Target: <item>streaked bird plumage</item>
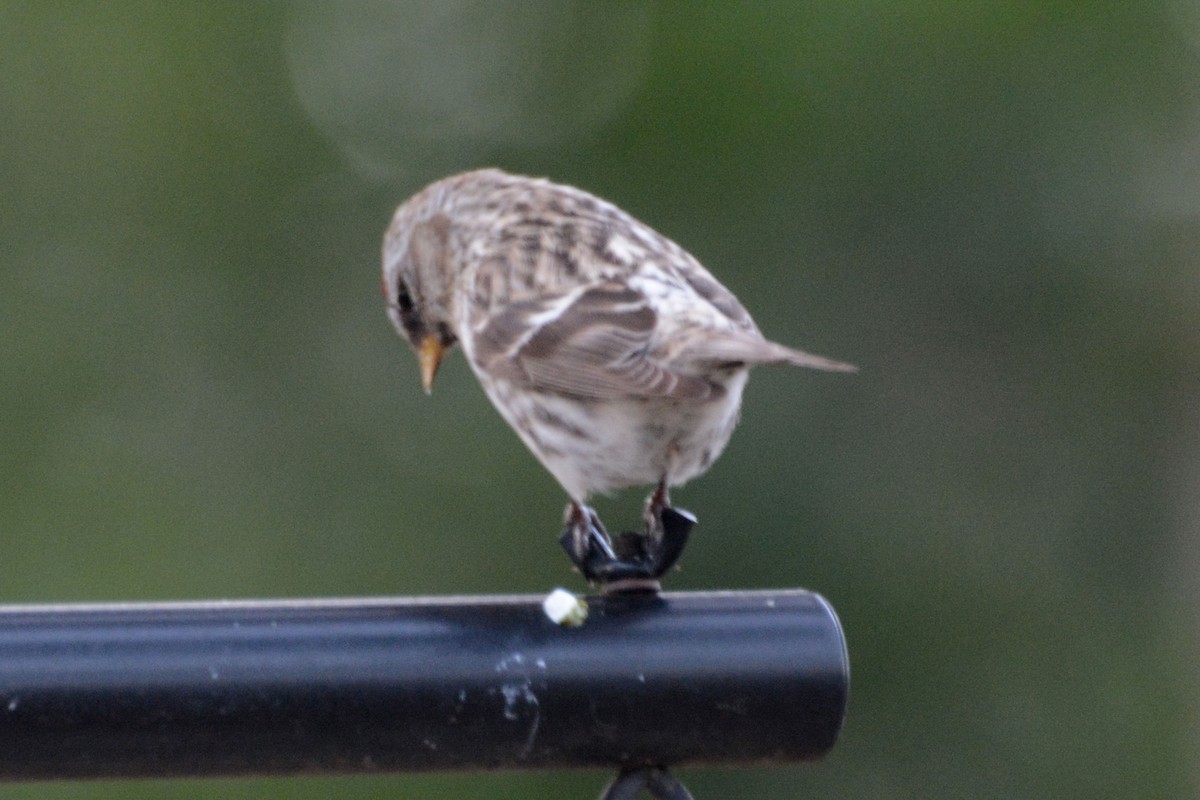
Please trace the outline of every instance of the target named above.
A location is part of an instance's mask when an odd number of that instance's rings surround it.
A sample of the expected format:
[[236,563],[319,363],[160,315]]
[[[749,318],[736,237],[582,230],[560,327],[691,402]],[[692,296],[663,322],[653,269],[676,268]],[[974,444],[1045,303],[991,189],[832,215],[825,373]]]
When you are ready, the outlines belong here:
[[416,349],[428,390],[443,353],[457,342],[492,403],[579,507],[593,494],[640,485],[678,486],[706,470],[724,449],[736,424],[750,366],[775,363],[846,372],[854,367],[767,341],[740,302],[685,250],[613,205],[576,188],[484,168],[433,182],[396,209],[383,243],[383,288],[391,321]]

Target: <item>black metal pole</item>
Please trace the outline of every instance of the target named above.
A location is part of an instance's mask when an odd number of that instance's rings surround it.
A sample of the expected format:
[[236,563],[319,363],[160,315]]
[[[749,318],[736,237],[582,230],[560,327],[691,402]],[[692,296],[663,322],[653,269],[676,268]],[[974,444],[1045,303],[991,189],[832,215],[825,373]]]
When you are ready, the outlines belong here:
[[817,595],[801,590],[590,596],[588,618],[579,628],[558,627],[544,615],[540,597],[502,597],[0,607],[0,779],[158,777],[755,762],[782,762],[820,757],[834,744],[842,722],[848,690],[848,665],[842,632],[832,608]]

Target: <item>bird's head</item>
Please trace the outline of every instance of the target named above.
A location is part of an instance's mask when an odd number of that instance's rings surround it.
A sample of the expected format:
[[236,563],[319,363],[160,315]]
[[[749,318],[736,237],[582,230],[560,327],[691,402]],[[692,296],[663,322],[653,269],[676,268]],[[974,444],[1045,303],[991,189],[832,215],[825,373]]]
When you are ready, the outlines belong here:
[[457,341],[452,310],[451,271],[455,268],[450,240],[451,224],[449,217],[434,202],[438,199],[421,193],[399,207],[385,235],[383,246],[382,288],[389,317],[399,333],[407,339],[414,349],[420,364],[422,382],[426,393],[430,392],[443,354]]

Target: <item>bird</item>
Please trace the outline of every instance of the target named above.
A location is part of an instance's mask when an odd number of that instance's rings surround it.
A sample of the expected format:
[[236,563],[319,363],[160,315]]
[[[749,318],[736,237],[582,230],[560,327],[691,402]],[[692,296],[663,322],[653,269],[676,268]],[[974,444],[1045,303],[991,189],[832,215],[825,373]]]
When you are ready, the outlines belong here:
[[[382,237],[382,288],[390,321],[416,352],[423,388],[429,394],[444,354],[458,345],[491,403],[569,496],[560,543],[587,581],[609,587],[656,588],[658,579],[676,562],[696,521],[694,515],[670,505],[669,491],[706,471],[725,448],[736,425],[750,368],[762,364],[782,364],[836,372],[854,372],[855,366],[767,340],[738,299],[682,247],[607,201],[575,187],[489,168],[453,175],[429,184],[398,207]],[[611,537],[588,500],[634,486],[653,486],[643,508],[644,532]]]

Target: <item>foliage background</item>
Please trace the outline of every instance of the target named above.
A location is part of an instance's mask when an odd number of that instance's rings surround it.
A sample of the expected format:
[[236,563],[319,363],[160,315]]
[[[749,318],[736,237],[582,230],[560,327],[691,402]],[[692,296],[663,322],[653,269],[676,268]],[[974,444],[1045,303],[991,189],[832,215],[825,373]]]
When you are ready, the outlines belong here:
[[[820,765],[683,771],[697,797],[1194,797],[1200,789],[1197,658],[1200,461],[1200,9],[1193,3],[753,3],[686,5],[663,2],[117,3],[0,3],[0,590],[3,602],[539,591],[574,579],[554,542],[563,496],[490,407],[460,357],[448,362],[432,399],[421,394],[414,361],[386,322],[377,288],[379,238],[394,206],[428,180],[489,163],[580,185],[614,201],[686,246],[737,292],[771,337],[860,364],[855,378],[764,369],[754,375],[740,431],[716,468],[676,496],[703,520],[673,588],[810,586],[833,600],[847,629],[855,678],[844,738]],[[593,797],[606,775],[574,773],[33,785],[5,789],[18,798],[156,798]],[[632,520],[640,498],[630,495],[605,507]]]

